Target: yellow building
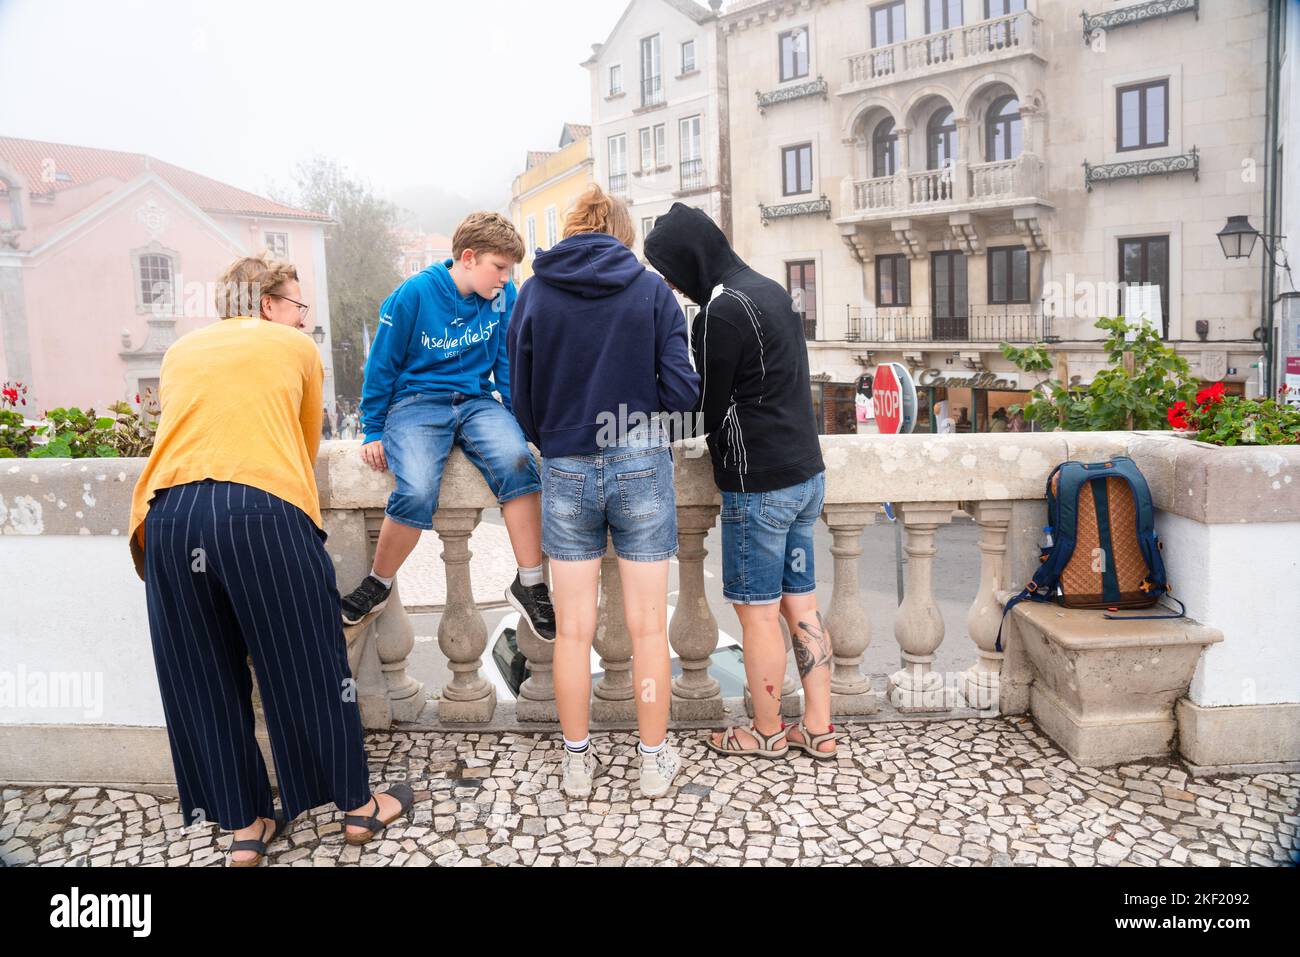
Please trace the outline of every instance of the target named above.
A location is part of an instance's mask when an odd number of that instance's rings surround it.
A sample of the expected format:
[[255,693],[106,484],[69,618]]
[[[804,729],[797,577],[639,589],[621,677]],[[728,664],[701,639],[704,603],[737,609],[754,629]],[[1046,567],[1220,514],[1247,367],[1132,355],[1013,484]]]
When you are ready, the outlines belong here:
[[518,268],[517,282],[521,283],[532,275],[532,261],[537,250],[550,248],[560,240],[565,216],[577,198],[593,181],[593,161],[589,126],[565,123],[557,151],[532,151],[528,154],[526,170],[514,179],[510,209],[512,220],[524,239],[527,256]]

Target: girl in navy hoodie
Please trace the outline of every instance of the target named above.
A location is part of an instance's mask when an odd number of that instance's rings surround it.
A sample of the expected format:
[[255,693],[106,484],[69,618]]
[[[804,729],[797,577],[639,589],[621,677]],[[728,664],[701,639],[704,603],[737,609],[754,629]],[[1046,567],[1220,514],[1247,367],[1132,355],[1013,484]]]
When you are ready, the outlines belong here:
[[557,633],[553,665],[557,704],[564,736],[563,783],[569,797],[587,798],[600,764],[589,742],[590,654],[595,631],[601,559],[610,536],[618,558],[626,623],[631,636],[641,759],[640,791],[649,798],[666,794],[681,769],[680,756],[667,742],[671,677],[667,630],[668,560],[678,553],[673,458],[661,412],[680,419],[697,409],[700,381],[690,363],[686,323],[671,290],[630,252],[636,238],[626,205],[592,185],[566,218],[563,240],[534,259],[534,275],[520,290],[507,335],[514,414],[526,436],[542,452],[543,550],[549,558]]

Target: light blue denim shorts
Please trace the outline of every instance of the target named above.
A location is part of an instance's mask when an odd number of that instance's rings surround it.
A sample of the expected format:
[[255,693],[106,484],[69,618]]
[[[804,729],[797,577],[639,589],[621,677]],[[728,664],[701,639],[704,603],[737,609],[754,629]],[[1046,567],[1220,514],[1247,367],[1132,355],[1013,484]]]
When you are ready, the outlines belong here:
[[665,438],[628,438],[622,446],[607,448],[596,454],[542,459],[543,514],[542,549],[554,561],[587,561],[605,556],[608,538],[612,538],[615,554],[621,559],[638,562],[664,561],[678,553],[673,456]]
[[814,559],[814,525],[824,507],[825,473],[821,472],[802,483],[788,488],[764,492],[741,493],[722,491],[723,506],[721,516],[723,555],[723,598],[733,604],[758,605],[778,603],[783,596],[807,595],[816,591]]

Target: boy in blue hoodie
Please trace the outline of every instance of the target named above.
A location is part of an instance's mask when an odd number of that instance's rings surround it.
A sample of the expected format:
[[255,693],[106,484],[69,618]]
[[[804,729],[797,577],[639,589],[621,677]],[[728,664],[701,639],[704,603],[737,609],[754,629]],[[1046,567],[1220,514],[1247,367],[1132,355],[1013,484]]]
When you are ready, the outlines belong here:
[[[397,488],[389,498],[371,572],[341,603],[344,623],[354,625],[385,608],[395,576],[436,513],[444,467],[453,445],[458,445],[481,472],[501,506],[519,569],[505,597],[529,622],[540,639],[555,640],[554,612],[542,573],[540,479],[534,459],[510,410],[510,378],[505,336],[517,293],[509,272],[524,256],[523,241],[512,224],[500,214],[483,212],[470,215],[453,234],[453,258],[436,264],[409,278],[384,302],[366,368],[361,402],[362,460],[380,472],[392,467]],[[491,397],[494,385],[501,402]]]

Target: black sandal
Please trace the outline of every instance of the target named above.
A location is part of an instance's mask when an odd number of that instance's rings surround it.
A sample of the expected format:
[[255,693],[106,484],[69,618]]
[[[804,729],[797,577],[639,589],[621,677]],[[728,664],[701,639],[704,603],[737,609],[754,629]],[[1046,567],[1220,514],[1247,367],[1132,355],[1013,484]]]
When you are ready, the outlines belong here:
[[[248,839],[232,842],[228,850],[231,856],[228,861],[228,866],[235,867],[252,867],[260,865],[268,852],[267,845],[272,842],[286,830],[289,822],[285,818],[282,812],[276,812],[274,818],[274,826],[270,837],[265,837],[265,826],[263,825],[263,839]],[[244,861],[233,860],[233,853],[240,851],[253,851],[257,853],[257,857]]]
[[[368,842],[386,827],[408,812],[414,802],[414,793],[407,784],[397,784],[390,787],[386,793],[399,801],[400,807],[397,813],[390,819],[384,820],[372,815],[345,815],[344,820],[345,829],[344,833],[347,843],[353,845],[362,845]],[[346,826],[358,826],[367,828],[368,833],[361,835],[346,832]],[[379,810],[379,803],[377,797],[373,797],[375,815]]]

